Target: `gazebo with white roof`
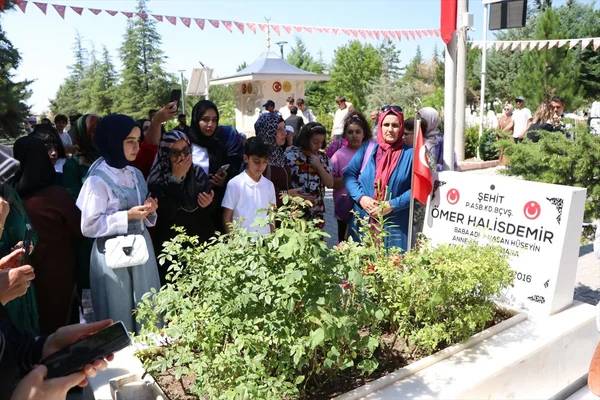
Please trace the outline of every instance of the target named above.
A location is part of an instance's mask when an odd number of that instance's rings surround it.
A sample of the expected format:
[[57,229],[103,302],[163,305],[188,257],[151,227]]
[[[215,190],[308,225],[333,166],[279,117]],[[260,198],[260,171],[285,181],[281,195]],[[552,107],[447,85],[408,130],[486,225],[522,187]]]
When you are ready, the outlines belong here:
[[284,59],[271,52],[265,52],[251,64],[234,75],[210,80],[210,85],[234,85],[236,104],[235,116],[236,120],[236,128],[248,136],[254,136],[254,124],[262,109],[262,105],[268,100],[274,100],[277,109],[286,104],[286,100],[290,95],[296,99],[304,96],[306,81],[325,81],[330,79],[329,75],[315,73],[303,70],[287,63]]

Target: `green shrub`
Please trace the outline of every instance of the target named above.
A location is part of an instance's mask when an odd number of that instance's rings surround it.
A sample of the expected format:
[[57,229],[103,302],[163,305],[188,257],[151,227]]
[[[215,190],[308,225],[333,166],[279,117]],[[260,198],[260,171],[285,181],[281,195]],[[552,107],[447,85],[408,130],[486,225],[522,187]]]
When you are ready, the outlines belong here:
[[464,148],[465,155],[465,159],[473,158],[477,156],[477,148],[479,140],[478,128],[477,126],[473,126],[465,129],[464,139],[465,149]]
[[453,343],[472,335],[491,319],[491,298],[510,283],[510,270],[500,251],[489,248],[444,246],[436,249],[423,246],[402,258],[396,251],[387,252],[379,246],[382,238],[369,233],[362,244],[350,242],[329,249],[323,238],[328,235],[315,227],[315,222],[300,218],[302,200],[285,199],[286,205],[270,214],[270,222],[280,224],[274,233],[255,239],[237,227],[229,234],[220,236],[207,245],[199,245],[196,238],[180,234],[165,245],[159,261],[171,264],[168,284],[153,296],[147,296],[137,311],[145,335],[161,334],[166,345],[144,359],[145,367],[154,374],[169,371],[178,379],[183,376],[193,377],[192,393],[200,398],[231,399],[293,399],[313,396],[314,391],[346,373],[369,375],[379,367],[378,356],[387,350],[381,336],[383,332],[396,333],[415,345],[421,353],[428,354],[443,345]]
[[497,145],[497,141],[500,133],[496,130],[490,129],[483,132],[479,142],[479,150],[480,158],[485,161],[494,160],[498,159],[500,153],[499,149]]
[[538,143],[526,141],[517,145],[509,141],[505,141],[501,144],[509,163],[505,174],[520,176],[528,180],[587,188],[587,199],[585,207],[585,219],[589,221],[600,218],[600,137],[590,134],[586,127],[577,127],[575,131],[575,140],[568,140],[562,132],[550,132],[540,131],[540,139]]

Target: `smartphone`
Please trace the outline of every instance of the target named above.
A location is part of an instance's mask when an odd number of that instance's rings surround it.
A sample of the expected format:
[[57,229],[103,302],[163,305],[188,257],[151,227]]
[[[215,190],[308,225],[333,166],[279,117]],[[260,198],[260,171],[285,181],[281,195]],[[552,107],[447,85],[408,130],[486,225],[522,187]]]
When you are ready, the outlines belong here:
[[178,110],[181,99],[182,92],[181,89],[173,89],[170,94],[170,98],[169,102],[176,102],[176,107]]
[[119,321],[114,324],[76,342],[42,360],[42,364],[46,366],[48,370],[47,378],[61,377],[82,370],[85,365],[105,357],[130,345],[131,340],[122,322]]
[[219,174],[226,173],[230,166],[230,164],[225,164],[220,167],[219,168],[216,173]]
[[29,263],[29,258],[30,258],[33,236],[33,230],[30,224],[28,222],[26,225],[26,229],[25,234],[23,240],[23,246],[24,252],[21,258],[21,265],[25,265]]

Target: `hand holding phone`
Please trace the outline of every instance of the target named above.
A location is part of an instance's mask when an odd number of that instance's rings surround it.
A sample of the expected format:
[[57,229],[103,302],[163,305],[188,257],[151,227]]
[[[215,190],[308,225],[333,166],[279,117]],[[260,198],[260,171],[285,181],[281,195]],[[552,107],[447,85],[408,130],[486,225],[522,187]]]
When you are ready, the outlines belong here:
[[173,89],[170,94],[170,98],[169,102],[176,102],[176,109],[179,109],[179,106],[181,99],[182,92],[181,89]]
[[21,265],[24,265],[29,263],[29,257],[31,253],[32,247],[33,234],[33,230],[30,224],[28,222],[26,225],[26,229],[25,234],[23,240],[23,246],[24,252],[21,258]]
[[[43,351],[45,358],[41,361],[48,369],[47,378],[51,378],[65,376],[75,372],[83,370],[86,365],[94,365],[95,360],[101,360],[108,357],[113,353],[131,345],[131,340],[122,322],[117,322],[108,326],[113,321],[105,320],[93,324],[81,325],[77,324],[61,328],[48,338]],[[56,348],[61,349],[56,352]]]

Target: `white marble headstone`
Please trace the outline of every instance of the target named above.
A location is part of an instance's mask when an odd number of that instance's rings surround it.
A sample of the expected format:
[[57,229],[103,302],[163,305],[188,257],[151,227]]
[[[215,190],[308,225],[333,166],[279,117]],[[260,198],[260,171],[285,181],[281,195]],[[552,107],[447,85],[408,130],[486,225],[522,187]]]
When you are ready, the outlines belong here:
[[475,175],[448,171],[440,173],[434,187],[433,197],[428,203],[423,232],[434,244],[449,243],[459,244],[474,241],[483,244],[499,244],[509,257],[509,262],[515,273],[514,286],[505,293],[505,302],[535,314],[553,314],[572,304],[586,193],[587,189],[526,181],[503,176]]

